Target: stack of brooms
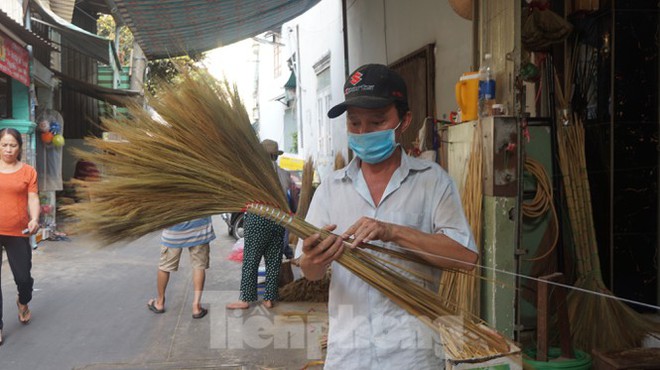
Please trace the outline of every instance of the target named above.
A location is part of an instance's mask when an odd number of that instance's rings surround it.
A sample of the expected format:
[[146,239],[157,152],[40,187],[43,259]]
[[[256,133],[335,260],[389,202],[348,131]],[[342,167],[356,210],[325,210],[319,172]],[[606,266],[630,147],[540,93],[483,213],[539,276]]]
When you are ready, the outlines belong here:
[[[137,104],[129,104],[129,117],[103,120],[103,129],[119,135],[122,141],[107,141],[92,137],[87,142],[96,150],[90,153],[77,151],[77,156],[95,162],[104,169],[103,181],[84,184],[93,201],[73,205],[67,209],[80,221],[79,230],[92,233],[107,243],[136,238],[171,225],[194,218],[244,210],[266,217],[279,223],[302,239],[318,232],[323,239],[330,233],[291,215],[269,158],[261,146],[235,89],[206,76],[202,78],[186,75],[177,86],[164,86],[157,96],[148,100],[159,116],[152,115]],[[338,259],[339,263],[440,334],[446,353],[457,360],[495,356],[510,351],[505,338],[485,326],[477,317],[466,312],[459,319],[452,304],[443,300],[435,293],[405,277],[395,265],[375,256],[368,250],[376,250],[394,257],[426,263],[421,257],[410,253],[397,252],[364,243],[363,248],[349,249]]]
[[[466,166],[464,186],[461,190],[461,200],[467,220],[471,228],[480,256],[482,251],[482,247],[483,201],[483,142],[481,125],[477,125],[473,134],[470,154]],[[480,292],[481,270],[478,266],[470,272],[447,271],[442,274],[440,284],[439,293],[445,302],[452,302],[451,308],[458,314],[462,312],[468,312],[477,317],[480,312]]]
[[[279,291],[279,300],[287,302],[328,302],[328,296],[330,277],[330,270],[329,268],[324,277],[317,281],[311,281],[303,277],[281,287]],[[313,191],[313,183],[314,163],[311,157],[304,163],[301,188],[298,208],[296,212],[296,217],[303,219],[305,218],[310,205]],[[291,244],[296,244],[298,240],[297,236],[293,235],[291,239]],[[293,259],[290,263],[298,264],[298,259]]]

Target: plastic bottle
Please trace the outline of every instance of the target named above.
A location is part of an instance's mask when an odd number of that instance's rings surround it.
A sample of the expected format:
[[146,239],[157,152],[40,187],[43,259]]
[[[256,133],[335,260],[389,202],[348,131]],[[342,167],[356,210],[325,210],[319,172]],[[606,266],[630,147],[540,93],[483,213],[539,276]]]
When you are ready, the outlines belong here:
[[496,93],[495,79],[492,67],[492,57],[490,53],[484,54],[484,59],[479,70],[480,81],[479,82],[479,117],[487,117],[491,115],[492,111],[492,106],[495,102],[495,91]]

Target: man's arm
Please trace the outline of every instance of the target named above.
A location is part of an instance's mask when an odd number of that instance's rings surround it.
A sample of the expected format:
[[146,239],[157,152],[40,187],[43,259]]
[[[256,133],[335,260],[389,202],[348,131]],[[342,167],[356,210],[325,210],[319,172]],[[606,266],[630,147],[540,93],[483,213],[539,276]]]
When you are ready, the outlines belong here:
[[362,217],[341,236],[345,239],[353,237],[352,245],[356,247],[362,242],[368,242],[372,240],[380,240],[384,242],[392,242],[408,250],[419,252],[419,256],[436,266],[442,268],[458,268],[472,270],[478,258],[478,254],[443,234],[430,234],[408,227],[380,221],[366,217]]

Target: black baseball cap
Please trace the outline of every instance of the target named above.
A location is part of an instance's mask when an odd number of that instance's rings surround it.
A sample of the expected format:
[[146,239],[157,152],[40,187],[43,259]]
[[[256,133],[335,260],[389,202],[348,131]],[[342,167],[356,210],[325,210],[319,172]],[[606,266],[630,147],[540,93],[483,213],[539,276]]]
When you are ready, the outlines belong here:
[[344,91],[345,101],[331,108],[327,114],[329,118],[335,118],[345,112],[349,106],[353,106],[370,109],[381,108],[396,102],[404,102],[407,106],[407,90],[405,82],[399,74],[386,66],[381,64],[368,64],[360,67],[351,74],[344,85]]

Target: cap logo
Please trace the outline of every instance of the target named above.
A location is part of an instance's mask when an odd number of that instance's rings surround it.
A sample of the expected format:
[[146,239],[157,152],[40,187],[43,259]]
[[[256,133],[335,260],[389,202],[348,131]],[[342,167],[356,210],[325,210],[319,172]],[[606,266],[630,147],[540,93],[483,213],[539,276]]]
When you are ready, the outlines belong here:
[[359,72],[355,72],[351,77],[349,81],[352,85],[356,85],[358,83],[362,80],[363,75],[362,73],[358,71]]

